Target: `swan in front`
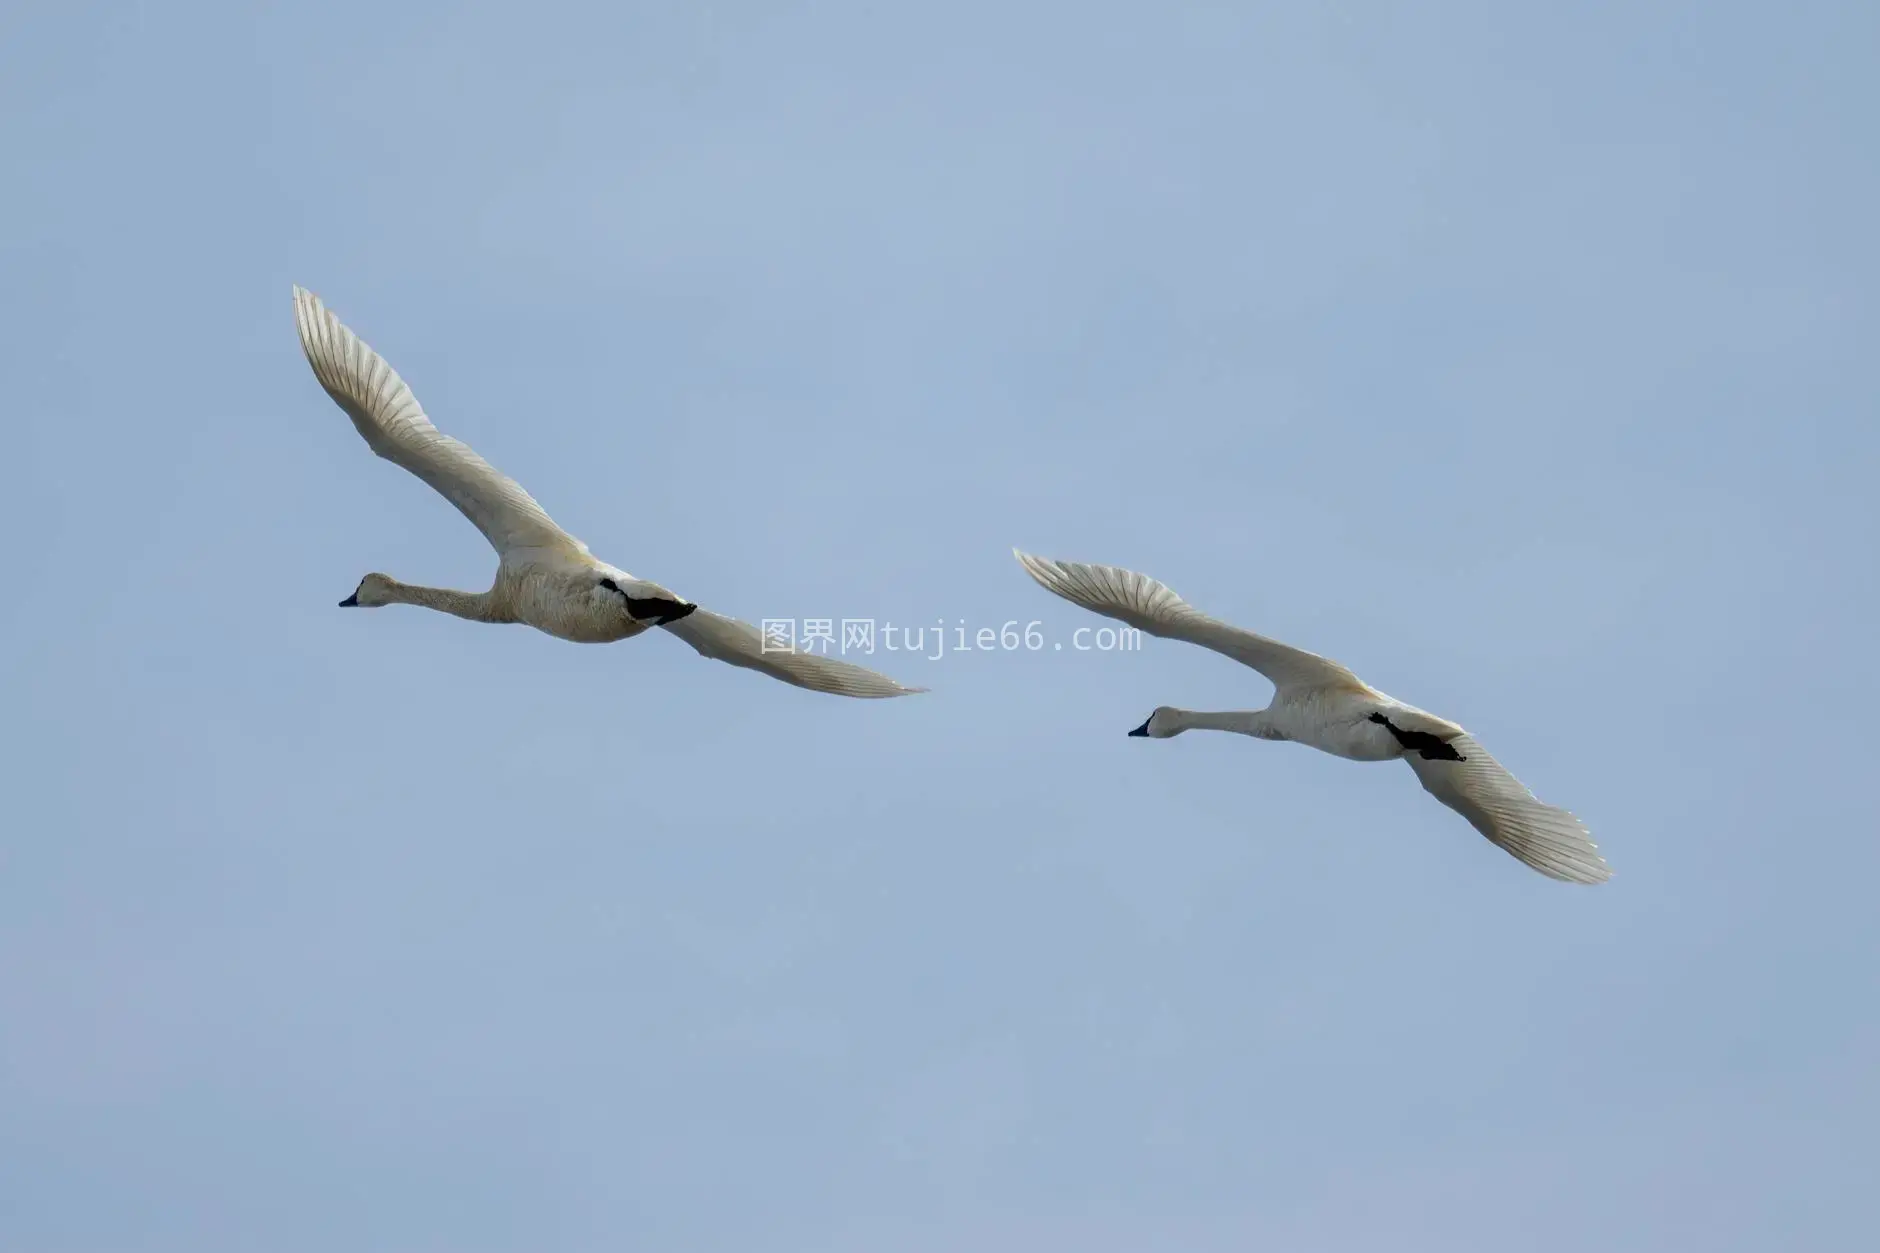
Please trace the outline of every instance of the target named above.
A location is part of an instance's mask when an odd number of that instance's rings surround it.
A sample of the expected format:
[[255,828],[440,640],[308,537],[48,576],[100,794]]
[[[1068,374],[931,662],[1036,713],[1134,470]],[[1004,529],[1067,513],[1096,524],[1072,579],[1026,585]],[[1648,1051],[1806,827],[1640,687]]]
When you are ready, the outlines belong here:
[[1268,740],[1297,742],[1352,761],[1407,760],[1426,791],[1469,821],[1481,834],[1541,874],[1582,885],[1604,882],[1612,875],[1583,824],[1568,811],[1542,803],[1459,725],[1399,701],[1367,685],[1342,664],[1208,617],[1155,579],[1126,569],[1044,559],[1013,549],[1019,561],[1035,581],[1062,598],[1150,634],[1197,644],[1232,658],[1263,674],[1276,688],[1272,701],[1264,710],[1207,713],[1160,706],[1129,736],[1162,739],[1193,729],[1229,731]]
[[626,640],[656,626],[681,638],[698,653],[816,691],[861,698],[895,697],[922,691],[855,664],[782,647],[767,647],[759,631],[748,623],[703,609],[660,584],[641,579],[594,557],[585,544],[563,530],[525,490],[462,443],[439,432],[396,372],[307,290],[294,287],[294,305],[301,346],[319,384],[346,414],[374,453],[412,473],[450,501],[490,541],[500,560],[492,588],[482,593],[410,585],[380,573],[368,573],[341,606],[420,605],[476,622],[526,624],[558,638],[584,644]]

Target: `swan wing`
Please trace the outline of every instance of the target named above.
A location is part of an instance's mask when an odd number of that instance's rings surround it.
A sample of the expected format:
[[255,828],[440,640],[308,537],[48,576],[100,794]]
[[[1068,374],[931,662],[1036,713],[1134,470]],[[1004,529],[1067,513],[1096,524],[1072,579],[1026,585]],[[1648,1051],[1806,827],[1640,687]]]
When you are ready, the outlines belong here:
[[746,622],[699,608],[680,620],[662,624],[662,628],[683,640],[703,656],[763,673],[791,684],[816,691],[857,698],[886,698],[926,692],[925,688],[905,686],[887,676],[861,666],[809,652],[799,652],[783,647],[767,647],[759,629]]
[[1540,873],[1565,882],[1595,884],[1608,880],[1612,875],[1585,826],[1569,811],[1542,803],[1469,734],[1447,741],[1464,759],[1460,761],[1426,759],[1416,752],[1405,756],[1426,791],[1469,821],[1482,835]]
[[1215,619],[1195,609],[1165,585],[1148,576],[1121,568],[1051,560],[1013,549],[1018,560],[1035,581],[1062,598],[1151,634],[1196,644],[1224,654],[1260,672],[1278,687],[1354,687],[1368,693],[1370,689],[1342,664]]
[[388,363],[356,336],[313,293],[294,287],[296,321],[303,351],[320,385],[347,414],[373,453],[413,473],[455,505],[502,555],[517,549],[571,549],[586,554],[586,546],[562,530],[521,486],[498,471],[465,444],[440,432],[429,420],[410,389]]

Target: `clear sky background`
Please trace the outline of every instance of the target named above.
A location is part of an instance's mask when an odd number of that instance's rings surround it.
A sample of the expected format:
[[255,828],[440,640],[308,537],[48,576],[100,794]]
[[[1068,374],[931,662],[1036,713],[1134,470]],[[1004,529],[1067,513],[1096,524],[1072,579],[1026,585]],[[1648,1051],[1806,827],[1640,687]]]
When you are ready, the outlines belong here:
[[[530,3],[10,3],[0,13],[0,374],[7,455],[0,869],[0,1245],[24,1253],[732,1251],[1863,1250],[1880,1222],[1873,617],[1880,8],[1864,3]],[[931,695],[844,702],[700,659],[670,637],[592,648],[408,609],[338,610],[363,572],[482,589],[494,556],[441,497],[370,454],[306,369],[290,317],[291,284],[311,287],[403,373],[440,426],[474,444],[608,560],[738,616],[1039,624],[1044,649],[873,661]],[[1012,547],[1147,570],[1208,611],[1346,661],[1384,690],[1464,722],[1540,794],[1588,820],[1618,877],[1586,890],[1532,874],[1421,793],[1410,772],[1221,735],[1126,739],[1155,704],[1257,709],[1270,689],[1223,657],[1157,640],[1135,655],[1074,652],[1070,632],[1099,622],[1031,584]]]

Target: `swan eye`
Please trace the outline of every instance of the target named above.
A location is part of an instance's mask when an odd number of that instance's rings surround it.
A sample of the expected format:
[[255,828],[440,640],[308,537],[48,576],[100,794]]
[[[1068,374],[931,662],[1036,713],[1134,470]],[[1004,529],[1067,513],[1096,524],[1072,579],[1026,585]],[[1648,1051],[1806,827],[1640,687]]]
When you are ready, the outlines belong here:
[[600,581],[598,586],[607,590],[619,593],[620,589],[611,578],[604,578]]

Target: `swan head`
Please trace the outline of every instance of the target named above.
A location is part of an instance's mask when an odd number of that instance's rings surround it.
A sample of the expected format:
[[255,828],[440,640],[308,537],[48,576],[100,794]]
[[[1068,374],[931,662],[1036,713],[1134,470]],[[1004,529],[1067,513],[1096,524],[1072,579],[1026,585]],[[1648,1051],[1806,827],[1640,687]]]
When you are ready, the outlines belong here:
[[393,591],[396,586],[395,581],[383,574],[374,572],[366,574],[352,595],[339,603],[341,607],[378,607],[394,603]]
[[1154,710],[1147,720],[1138,727],[1128,732],[1129,737],[1168,738],[1181,733],[1186,727],[1180,720],[1181,711],[1174,708],[1163,706]]

